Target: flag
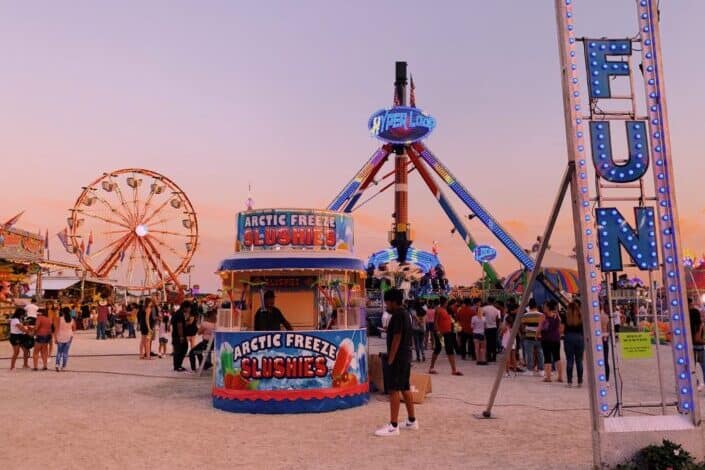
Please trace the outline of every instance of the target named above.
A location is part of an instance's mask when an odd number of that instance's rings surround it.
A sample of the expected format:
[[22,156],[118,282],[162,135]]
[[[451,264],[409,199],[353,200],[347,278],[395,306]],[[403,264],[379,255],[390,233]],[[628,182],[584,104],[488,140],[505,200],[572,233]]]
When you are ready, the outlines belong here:
[[45,230],[45,235],[44,240],[45,250],[48,250],[49,248],[49,242],[48,229]]
[[23,213],[24,215],[24,211],[23,211],[18,214],[6,222],[5,222],[4,226],[5,228],[9,228],[16,224],[19,219],[20,221],[20,216],[21,218]]
[[410,106],[412,107],[416,107],[415,94],[415,87],[413,79],[413,76],[410,76],[410,97],[409,95],[410,102]]
[[85,250],[85,254],[90,257],[90,253],[91,247],[93,243],[93,234],[91,229],[89,236],[88,243]]
[[63,247],[69,252],[68,235],[66,227],[64,230],[59,232],[56,234],[60,241]]
[[439,251],[438,248],[438,242],[434,240],[432,246],[432,253],[437,256]]

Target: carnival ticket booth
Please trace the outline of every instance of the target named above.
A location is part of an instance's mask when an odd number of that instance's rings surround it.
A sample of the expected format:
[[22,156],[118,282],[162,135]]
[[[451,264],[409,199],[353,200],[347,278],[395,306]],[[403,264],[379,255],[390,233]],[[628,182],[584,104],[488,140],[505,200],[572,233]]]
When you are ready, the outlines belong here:
[[[214,407],[231,412],[274,413],[323,412],[366,404],[369,398],[367,367],[367,335],[361,322],[364,291],[365,264],[353,255],[353,222],[348,214],[316,210],[266,209],[239,213],[238,218],[236,253],[222,261],[218,273],[222,279],[223,307],[219,311],[214,350],[216,357],[213,392]],[[280,312],[292,330],[255,331],[255,319],[258,313],[265,316]],[[274,293],[274,300],[265,301],[265,292]]]

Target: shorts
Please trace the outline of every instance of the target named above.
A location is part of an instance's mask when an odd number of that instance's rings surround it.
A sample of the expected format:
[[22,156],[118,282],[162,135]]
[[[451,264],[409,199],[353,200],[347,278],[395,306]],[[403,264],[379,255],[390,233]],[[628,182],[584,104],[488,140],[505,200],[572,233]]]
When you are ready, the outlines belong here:
[[432,322],[426,322],[426,331],[431,332],[435,332],[435,324]]
[[49,344],[51,341],[52,336],[50,335],[37,335],[35,338],[36,343],[39,344]]
[[452,333],[447,333],[443,334],[444,341],[445,351],[448,356],[454,355],[457,350],[458,352],[457,339],[456,334],[451,332]]
[[389,378],[387,386],[389,391],[410,391],[410,380],[411,366],[410,362],[393,362],[389,367]]
[[168,338],[164,337],[160,337],[159,339],[159,343],[162,344],[168,344]]
[[541,344],[544,356],[544,363],[549,364],[560,360],[560,342],[546,341],[542,341]]
[[25,349],[30,349],[34,347],[35,343],[34,337],[26,334],[24,335],[23,336],[22,343],[22,347]]
[[25,334],[10,334],[9,340],[11,345],[14,346],[20,346],[23,342]]
[[473,335],[473,339],[479,341],[484,341],[485,339],[485,335],[483,334],[478,333],[474,333]]

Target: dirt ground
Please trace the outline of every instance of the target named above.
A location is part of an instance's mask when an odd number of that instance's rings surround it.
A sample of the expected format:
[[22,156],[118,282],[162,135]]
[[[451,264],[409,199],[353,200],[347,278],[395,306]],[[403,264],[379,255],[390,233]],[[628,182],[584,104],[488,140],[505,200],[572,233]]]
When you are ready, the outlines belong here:
[[[498,468],[546,469],[590,468],[591,448],[587,390],[543,383],[535,377],[520,376],[503,379],[494,414],[497,419],[481,420],[472,416],[483,411],[496,369],[460,361],[465,377],[451,377],[446,359],[440,358],[439,376],[433,376],[433,394],[416,410],[421,430],[404,432],[397,438],[375,438],[373,431],[388,420],[388,404],[383,395],[373,394],[368,406],[325,414],[295,415],[260,415],[232,414],[213,409],[210,400],[210,378],[171,372],[171,357],[144,362],[137,359],[138,341],[131,339],[96,341],[90,332],[80,332],[72,348],[67,372],[19,370],[8,373],[11,349],[7,341],[0,343],[0,423],[4,423],[0,447],[3,469],[42,469],[241,468],[294,469],[354,468],[358,469],[411,468],[473,469]],[[632,361],[623,374],[626,383],[631,383],[628,399],[658,398],[653,361]],[[370,350],[382,349],[382,341],[372,338]],[[670,364],[670,353],[664,347],[665,362]],[[415,365],[415,370],[426,371],[426,365]]]

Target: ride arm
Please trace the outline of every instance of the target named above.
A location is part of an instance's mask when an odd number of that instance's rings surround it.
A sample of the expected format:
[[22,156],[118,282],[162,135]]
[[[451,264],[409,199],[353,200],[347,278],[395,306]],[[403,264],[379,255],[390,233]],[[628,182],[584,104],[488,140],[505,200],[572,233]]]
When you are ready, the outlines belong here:
[[533,270],[535,265],[534,261],[525,251],[501,226],[477,200],[470,195],[468,191],[432,153],[419,141],[410,145],[420,156],[439,176],[461,200],[477,217],[526,269]]
[[374,177],[386,160],[392,149],[392,145],[385,145],[376,151],[355,176],[343,189],[328,206],[327,209],[333,211],[340,211],[344,204],[348,202],[342,211],[347,212],[351,212],[357,202],[369,185],[374,179]]
[[[436,183],[429,172],[424,165],[415,149],[408,147],[408,154],[413,164],[447,216],[452,223],[456,231],[460,236],[471,251],[474,251],[477,245],[474,239],[460,217],[450,204],[446,196],[441,189]],[[490,263],[483,263],[483,269],[493,285],[499,280],[499,276]]]

